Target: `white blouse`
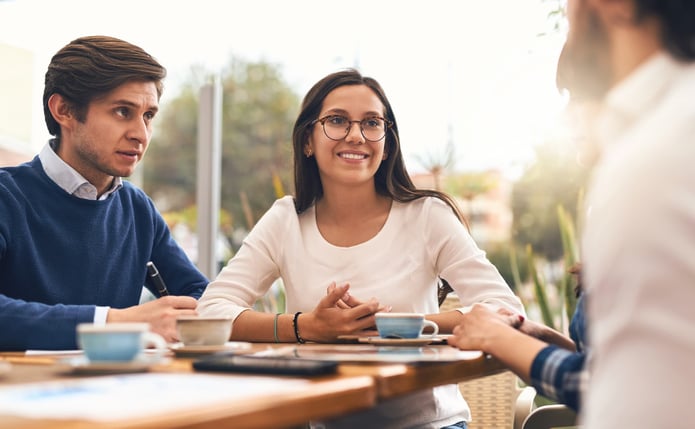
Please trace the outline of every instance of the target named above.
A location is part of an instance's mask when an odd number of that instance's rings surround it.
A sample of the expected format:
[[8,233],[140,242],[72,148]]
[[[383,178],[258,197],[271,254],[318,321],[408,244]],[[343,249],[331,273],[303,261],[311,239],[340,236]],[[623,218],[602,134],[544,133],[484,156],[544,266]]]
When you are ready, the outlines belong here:
[[292,197],[287,196],[276,201],[249,234],[238,252],[209,286],[200,300],[198,310],[201,314],[231,316],[235,318],[264,295],[275,280],[281,277],[287,294],[287,313],[311,311],[326,294],[327,287],[334,281],[338,284],[350,282],[350,294],[362,300],[374,297],[382,304],[390,306],[397,312],[438,313],[436,286],[439,275],[448,281],[465,307],[481,301],[523,312],[520,301],[511,291],[507,284],[448,206],[437,198],[422,198],[409,203],[394,202],[387,220],[380,232],[369,241],[350,247],[337,247],[327,242],[319,232],[313,206],[300,215],[296,214]]
[[[391,306],[395,312],[438,313],[437,283],[439,275],[448,281],[464,305],[461,312],[474,303],[485,302],[523,313],[523,306],[449,207],[437,198],[423,198],[407,203],[393,202],[387,221],[377,235],[365,242],[351,247],[338,247],[326,242],[317,227],[314,206],[297,216],[292,197],[278,199],[249,234],[238,252],[209,286],[199,301],[198,310],[201,315],[222,315],[235,317],[249,308],[265,293],[276,279],[282,278],[286,292],[287,313],[312,311],[324,296],[331,282],[350,282],[350,293],[358,299],[367,300],[374,296],[382,305]],[[422,428],[438,428],[463,420],[470,421],[470,410],[461,396],[457,385],[446,385],[387,401],[372,409],[320,424],[315,427],[338,428],[370,427],[389,428],[417,427]]]

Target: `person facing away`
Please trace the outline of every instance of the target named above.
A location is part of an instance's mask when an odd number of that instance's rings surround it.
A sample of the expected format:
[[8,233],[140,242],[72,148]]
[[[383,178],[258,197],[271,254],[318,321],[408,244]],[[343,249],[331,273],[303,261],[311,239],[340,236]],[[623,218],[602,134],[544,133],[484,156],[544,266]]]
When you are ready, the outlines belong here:
[[[0,350],[75,349],[77,323],[149,322],[151,329],[170,341],[176,340],[175,320],[178,315],[194,315],[197,299],[206,287],[207,280],[174,241],[164,220],[147,194],[121,178],[130,176],[148,148],[166,71],[154,58],[137,46],[112,37],[90,36],[73,40],[54,55],[46,73],[43,100],[45,120],[50,134],[54,136],[34,159],[19,166],[0,169],[0,327]],[[140,305],[139,301],[146,276],[146,263],[153,260],[172,294]]]
[[695,2],[672,0],[570,0],[568,4],[569,30],[565,47],[574,72],[566,87],[570,91],[592,89],[592,97],[601,103],[601,110],[592,130],[601,151],[588,190],[586,202],[588,210],[582,236],[583,270],[586,296],[589,346],[592,355],[588,363],[590,377],[581,419],[589,429],[644,427],[692,428],[691,396],[695,380],[692,364],[695,357],[695,315],[691,307],[695,299],[695,185],[695,35]]
[[[293,132],[295,195],[281,198],[265,213],[246,238],[238,252],[209,285],[198,304],[200,315],[222,315],[234,317],[231,339],[276,342],[335,342],[340,335],[357,334],[374,327],[376,311],[419,312],[438,324],[442,333],[449,333],[462,317],[460,313],[478,301],[519,313],[523,311],[521,303],[473,240],[454,201],[443,193],[415,188],[404,166],[395,115],[384,91],[376,80],[349,69],[330,74],[316,83],[305,96]],[[387,401],[374,409],[322,424],[328,427],[424,427],[429,428],[464,427],[471,414],[456,385],[448,385]],[[254,311],[252,306],[278,278],[282,279],[286,292],[286,314],[275,315]],[[439,313],[436,290],[440,278],[447,280],[461,300],[462,309]]]

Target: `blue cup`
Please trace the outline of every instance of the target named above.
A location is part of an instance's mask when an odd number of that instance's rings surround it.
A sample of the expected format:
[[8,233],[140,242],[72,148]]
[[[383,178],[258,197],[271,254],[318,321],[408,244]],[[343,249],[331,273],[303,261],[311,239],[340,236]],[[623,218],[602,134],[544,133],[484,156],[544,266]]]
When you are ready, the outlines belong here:
[[149,331],[149,323],[114,323],[104,325],[86,324],[79,324],[77,328],[78,344],[90,362],[129,362],[138,358],[148,346],[154,346],[162,356],[167,349],[166,341],[159,335]]
[[414,339],[423,336],[423,332],[426,327],[430,327],[433,332],[426,335],[428,337],[433,337],[437,335],[439,331],[438,325],[434,322],[425,319],[424,313],[384,313],[375,313],[376,325],[380,337],[384,338],[403,339]]

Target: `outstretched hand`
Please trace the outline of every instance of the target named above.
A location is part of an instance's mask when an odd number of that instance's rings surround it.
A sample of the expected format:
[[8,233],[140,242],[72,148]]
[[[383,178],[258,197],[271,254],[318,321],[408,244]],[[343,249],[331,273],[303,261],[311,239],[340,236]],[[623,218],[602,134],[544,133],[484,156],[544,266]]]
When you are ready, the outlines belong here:
[[188,296],[165,296],[158,299],[142,304],[122,309],[117,309],[113,308],[109,309],[107,317],[107,323],[118,322],[145,322],[150,324],[150,330],[162,336],[168,342],[175,342],[179,341],[176,329],[176,319],[180,316],[187,316],[196,315],[197,300]]
[[[519,323],[514,325],[519,331],[525,334],[550,344],[554,344],[571,351],[576,351],[576,345],[572,339],[546,325],[527,319],[521,318]],[[511,311],[505,309],[501,309],[497,312],[503,316],[514,315]]]
[[480,350],[487,351],[487,344],[495,335],[495,333],[502,329],[515,328],[524,322],[523,316],[507,311],[496,312],[486,304],[475,304],[468,313],[463,314],[462,320],[453,330],[453,335],[446,341],[451,345],[466,350]]

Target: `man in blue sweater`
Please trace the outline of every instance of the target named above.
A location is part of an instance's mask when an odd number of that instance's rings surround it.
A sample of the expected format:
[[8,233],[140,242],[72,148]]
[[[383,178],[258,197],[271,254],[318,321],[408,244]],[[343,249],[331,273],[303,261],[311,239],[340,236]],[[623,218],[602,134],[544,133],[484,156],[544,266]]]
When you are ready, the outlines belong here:
[[[120,178],[130,176],[147,149],[152,133],[152,122],[157,112],[166,71],[154,58],[137,46],[112,37],[96,36],[75,39],[54,55],[46,73],[43,101],[45,119],[50,134],[55,136],[32,161],[18,166],[0,169],[0,350],[49,349],[76,349],[76,327],[77,323],[146,322],[168,341],[176,341],[175,320],[179,315],[194,315],[197,301],[208,282],[172,238],[167,225],[149,197],[141,190]],[[148,260],[153,261],[168,286],[170,295],[139,305]]]

